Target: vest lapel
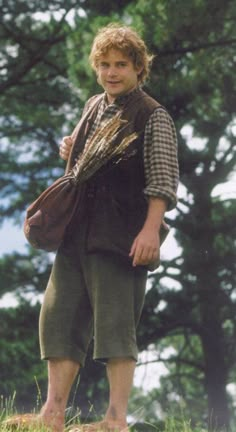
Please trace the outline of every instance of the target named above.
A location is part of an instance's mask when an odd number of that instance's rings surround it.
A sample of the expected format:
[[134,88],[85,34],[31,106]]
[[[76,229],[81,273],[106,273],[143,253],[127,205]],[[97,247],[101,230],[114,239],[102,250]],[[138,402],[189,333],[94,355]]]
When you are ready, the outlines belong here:
[[69,158],[67,163],[66,170],[66,175],[75,164],[75,159],[79,153],[83,150],[86,140],[88,133],[93,122],[95,117],[97,108],[104,94],[100,95],[97,95],[93,100],[90,105],[87,112],[82,117],[71,135],[74,142],[72,146]]

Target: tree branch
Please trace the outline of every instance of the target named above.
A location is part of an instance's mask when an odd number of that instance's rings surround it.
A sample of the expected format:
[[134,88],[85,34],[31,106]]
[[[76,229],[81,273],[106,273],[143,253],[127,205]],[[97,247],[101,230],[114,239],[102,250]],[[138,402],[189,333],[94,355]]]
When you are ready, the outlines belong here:
[[195,46],[191,45],[187,47],[173,49],[169,50],[157,51],[158,57],[172,56],[173,55],[182,54],[193,53],[201,50],[205,50],[219,47],[219,48],[227,46],[236,44],[236,39],[232,38],[234,39],[222,40],[221,40],[213,42],[203,43]]
[[182,364],[193,367],[202,371],[203,373],[205,369],[202,363],[186,359],[182,359],[176,356],[172,356],[168,358],[162,358],[160,355],[158,358],[151,360],[143,361],[138,363],[137,366],[143,366],[151,364],[160,363],[169,363]]

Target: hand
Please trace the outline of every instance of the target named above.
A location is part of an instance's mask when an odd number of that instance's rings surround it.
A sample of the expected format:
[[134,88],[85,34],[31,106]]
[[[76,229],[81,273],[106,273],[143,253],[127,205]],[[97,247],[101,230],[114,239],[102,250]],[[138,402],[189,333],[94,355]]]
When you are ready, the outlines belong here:
[[159,258],[160,250],[160,244],[159,233],[152,229],[147,228],[143,228],[134,240],[129,254],[130,257],[133,257],[133,266],[142,265],[147,265]]
[[59,148],[59,152],[60,156],[63,160],[68,160],[71,149],[73,142],[72,138],[70,136],[65,136],[60,144]]

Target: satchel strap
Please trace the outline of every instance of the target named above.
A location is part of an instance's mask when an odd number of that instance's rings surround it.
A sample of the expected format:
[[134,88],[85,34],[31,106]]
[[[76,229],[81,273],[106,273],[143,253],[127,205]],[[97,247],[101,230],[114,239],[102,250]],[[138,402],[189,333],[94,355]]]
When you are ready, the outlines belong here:
[[83,115],[73,131],[71,135],[73,142],[67,164],[65,172],[67,174],[73,166],[75,162],[75,158],[79,152],[83,149],[86,132],[89,123],[89,119],[91,115],[96,108],[103,97],[103,94],[102,94],[92,97],[88,102],[89,106],[84,115]]

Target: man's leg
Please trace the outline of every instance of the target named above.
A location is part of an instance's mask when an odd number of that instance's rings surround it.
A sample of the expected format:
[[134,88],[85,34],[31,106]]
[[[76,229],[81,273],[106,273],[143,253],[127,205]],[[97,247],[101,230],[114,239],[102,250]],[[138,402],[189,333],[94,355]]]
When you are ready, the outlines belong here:
[[43,423],[47,426],[51,427],[53,432],[62,432],[64,428],[65,411],[67,402],[71,388],[75,378],[78,373],[79,369],[79,364],[70,360],[64,359],[50,359],[48,362],[48,390],[47,399],[42,409],[39,417],[41,418]]
[[123,432],[128,431],[126,418],[128,401],[133,381],[133,377],[138,353],[136,339],[136,329],[141,313],[144,301],[146,284],[147,271],[143,268],[133,268],[129,263],[115,255],[111,254],[91,254],[91,256],[86,274],[86,278],[94,315],[94,359],[107,362],[107,372],[110,394],[108,408],[103,420],[96,424],[78,426],[70,430],[70,432],[87,432],[108,431]]
[[62,359],[50,359],[48,362],[48,393],[46,402],[39,415],[33,414],[14,415],[5,420],[6,430],[23,430],[37,428],[42,426],[46,426],[50,432],[64,432],[64,422],[66,405],[72,384],[79,370],[79,364],[70,360]]
[[132,388],[134,372],[136,363],[133,359],[129,358],[118,358],[114,359],[110,359],[107,364],[107,373],[109,384],[110,393],[109,404],[107,411],[105,415],[105,419],[110,427],[118,426],[120,429],[127,427],[127,411],[128,403],[130,392]]
[[84,364],[87,349],[92,336],[93,325],[92,318],[92,310],[87,292],[82,270],[80,264],[80,260],[75,249],[80,249],[75,245],[72,240],[58,251],[49,280],[40,314],[39,328],[41,355],[43,359],[48,360],[48,390],[47,399],[40,413],[40,418],[44,424],[52,426],[53,432],[60,432],[64,430],[64,424],[65,410],[72,384],[79,370],[79,366]]
[[132,386],[135,367],[136,362],[130,358],[115,358],[109,360],[107,364],[107,373],[109,384],[110,393],[109,400],[109,405],[103,420],[98,422],[84,425],[78,425],[71,428],[68,432],[106,432],[110,431],[119,432],[128,432],[127,419],[127,410],[129,397]]

